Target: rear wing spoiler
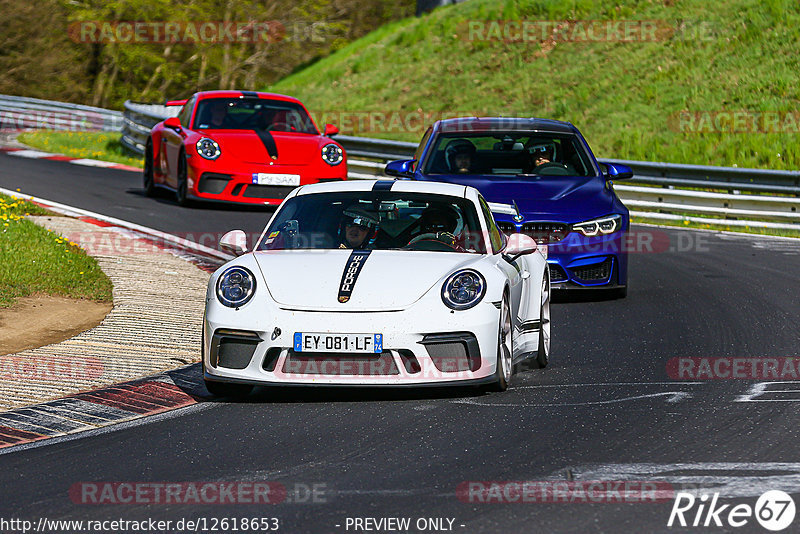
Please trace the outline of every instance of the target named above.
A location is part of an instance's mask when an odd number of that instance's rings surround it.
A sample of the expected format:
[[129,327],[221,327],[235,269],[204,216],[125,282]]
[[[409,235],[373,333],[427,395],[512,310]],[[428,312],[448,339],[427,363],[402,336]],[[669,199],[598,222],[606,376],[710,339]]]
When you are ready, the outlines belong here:
[[164,104],[167,106],[182,106],[186,104],[188,100],[189,99],[184,99],[182,100],[174,100],[168,101]]

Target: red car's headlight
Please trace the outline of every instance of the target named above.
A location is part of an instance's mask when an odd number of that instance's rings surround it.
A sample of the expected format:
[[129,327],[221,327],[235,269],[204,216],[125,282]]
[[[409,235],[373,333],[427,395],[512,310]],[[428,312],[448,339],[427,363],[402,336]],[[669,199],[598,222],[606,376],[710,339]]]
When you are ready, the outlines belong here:
[[342,162],[344,158],[344,152],[337,144],[329,143],[322,148],[322,159],[328,164],[332,166],[336,166]]
[[221,154],[221,150],[219,144],[212,139],[205,137],[199,140],[196,144],[196,148],[199,155],[204,158],[210,160],[216,160]]

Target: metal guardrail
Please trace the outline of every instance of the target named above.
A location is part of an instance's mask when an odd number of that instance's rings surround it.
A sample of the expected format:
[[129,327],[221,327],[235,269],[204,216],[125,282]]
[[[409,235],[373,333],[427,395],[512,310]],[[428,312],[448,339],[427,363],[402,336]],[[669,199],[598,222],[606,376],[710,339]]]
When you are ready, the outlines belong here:
[[[800,230],[800,171],[783,171],[690,165],[610,159],[604,159],[600,162],[625,164],[632,168],[635,178],[613,186],[623,201],[631,210],[632,215],[654,219],[677,220],[690,220],[703,223]],[[335,137],[345,148],[348,155],[349,178],[372,179],[386,176],[383,171],[386,161],[412,158],[417,147],[415,143],[339,135]],[[168,117],[177,115],[179,108],[160,105],[125,102],[122,143],[135,153],[143,154],[145,142],[151,128],[158,122]],[[769,196],[763,193],[774,193],[792,196]],[[698,191],[684,188],[704,189]],[[741,192],[757,193],[748,195]]]
[[167,106],[154,104],[135,103],[127,100],[124,105],[124,121],[122,125],[122,131],[121,144],[131,151],[140,155],[144,154],[146,141],[152,128],[159,122],[170,117],[177,116],[181,108],[176,106]]
[[45,129],[79,131],[101,131],[116,132],[121,130],[123,117],[122,112],[89,106],[16,96],[0,95],[0,128],[17,130],[28,129]]

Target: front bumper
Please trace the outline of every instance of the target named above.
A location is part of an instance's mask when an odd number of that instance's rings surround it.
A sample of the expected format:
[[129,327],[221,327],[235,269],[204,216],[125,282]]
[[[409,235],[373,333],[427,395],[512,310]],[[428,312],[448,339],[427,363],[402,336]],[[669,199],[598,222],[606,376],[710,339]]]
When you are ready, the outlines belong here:
[[[271,385],[309,385],[400,386],[477,384],[492,381],[496,369],[498,310],[491,302],[484,301],[472,309],[459,312],[422,313],[415,307],[397,312],[357,312],[345,313],[278,310],[263,314],[225,308],[212,301],[208,304],[204,324],[203,362],[205,379],[213,381]],[[383,352],[376,354],[316,353],[294,352],[294,332],[355,333],[379,333],[383,335]]]
[[300,176],[300,185],[319,182],[345,180],[348,176],[345,162],[337,166],[319,169],[315,166],[293,166],[287,165],[279,166],[257,165],[244,171],[227,169],[222,167],[210,169],[208,164],[203,162],[194,162],[190,160],[188,164],[188,196],[195,199],[261,205],[279,205],[288,194],[298,186],[290,185],[260,185],[254,182],[254,174],[260,173],[277,174],[294,174]]
[[628,254],[626,249],[625,232],[620,231],[606,236],[587,237],[572,231],[561,241],[548,245],[548,263],[550,267],[551,282],[554,289],[578,288],[583,289],[606,289],[625,286],[627,282],[627,268]]

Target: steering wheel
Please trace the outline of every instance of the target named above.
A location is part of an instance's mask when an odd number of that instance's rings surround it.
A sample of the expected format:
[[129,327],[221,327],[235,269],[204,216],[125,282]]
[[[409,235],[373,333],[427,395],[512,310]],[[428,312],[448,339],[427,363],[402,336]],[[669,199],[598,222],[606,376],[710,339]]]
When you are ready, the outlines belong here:
[[286,132],[291,131],[296,131],[296,128],[285,122],[275,122],[271,124],[265,129],[268,131],[282,131]]
[[556,162],[548,162],[539,165],[532,169],[531,174],[541,174],[541,171],[548,169],[556,169],[566,171],[568,171],[568,167],[564,164]]
[[448,232],[439,232],[435,233],[424,233],[416,236],[403,248],[407,250],[443,250],[437,246],[441,245],[445,251],[459,251],[460,247],[456,243],[456,239],[454,235]]

